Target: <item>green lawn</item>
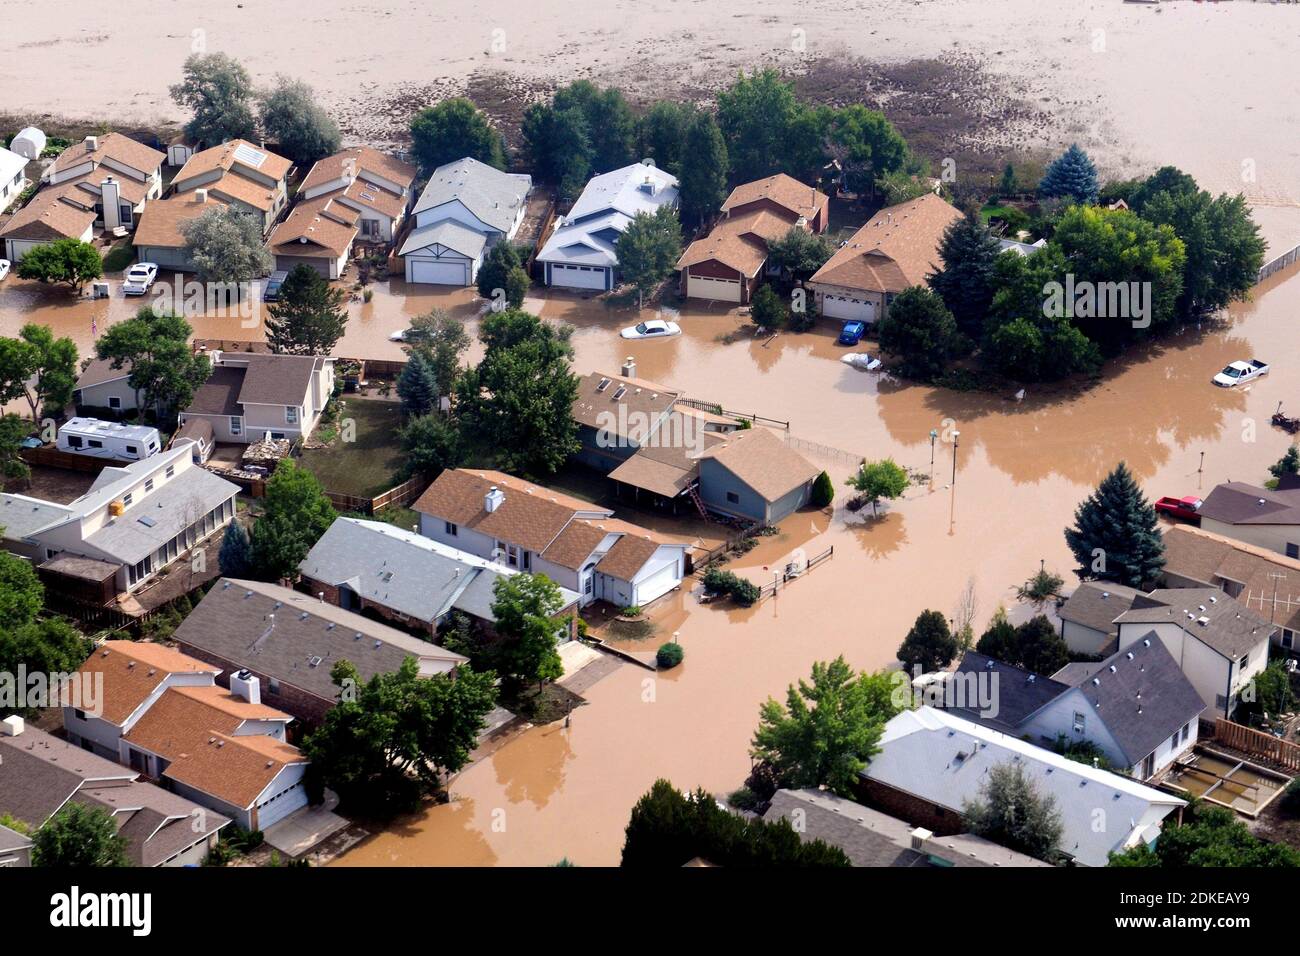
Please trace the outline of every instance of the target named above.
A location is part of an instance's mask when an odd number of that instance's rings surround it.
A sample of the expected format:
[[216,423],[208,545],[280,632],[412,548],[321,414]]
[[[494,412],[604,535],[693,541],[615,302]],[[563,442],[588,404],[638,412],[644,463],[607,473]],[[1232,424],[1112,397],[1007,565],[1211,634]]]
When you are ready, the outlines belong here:
[[103,266],[105,273],[112,273],[124,271],[135,261],[135,251],[130,237],[121,240],[110,249],[103,259]]
[[[342,409],[340,435],[329,447],[304,450],[299,463],[313,472],[326,490],[340,494],[373,497],[397,484],[396,476],[404,463],[396,432],[402,423],[400,404],[395,402],[349,398]],[[349,420],[355,425],[348,428]]]

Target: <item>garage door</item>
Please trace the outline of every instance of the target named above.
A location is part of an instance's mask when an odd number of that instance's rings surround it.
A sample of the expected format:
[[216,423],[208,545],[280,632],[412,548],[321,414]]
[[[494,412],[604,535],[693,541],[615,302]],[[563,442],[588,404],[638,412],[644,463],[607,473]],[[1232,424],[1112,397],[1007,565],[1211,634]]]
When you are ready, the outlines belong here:
[[324,278],[330,279],[330,260],[317,257],[276,256],[276,269],[284,271],[290,271],[300,264],[305,265]]
[[552,265],[550,269],[551,275],[550,285],[573,288],[605,290],[606,286],[606,269],[602,267]]
[[865,321],[869,323],[874,321],[874,302],[850,297],[825,294],[822,301],[822,315],[828,318]]
[[468,284],[466,262],[462,260],[443,262],[407,258],[407,281],[413,283],[450,285],[463,286]]
[[259,830],[265,830],[308,803],[308,796],[302,783],[301,782],[274,796],[265,803],[258,807],[257,822]]
[[677,570],[677,562],[673,561],[636,585],[636,604],[644,605],[669,591],[679,583],[679,578]]
[[687,276],[687,293],[688,297],[739,303],[741,299],[741,284],[739,280],[731,280],[691,275]]

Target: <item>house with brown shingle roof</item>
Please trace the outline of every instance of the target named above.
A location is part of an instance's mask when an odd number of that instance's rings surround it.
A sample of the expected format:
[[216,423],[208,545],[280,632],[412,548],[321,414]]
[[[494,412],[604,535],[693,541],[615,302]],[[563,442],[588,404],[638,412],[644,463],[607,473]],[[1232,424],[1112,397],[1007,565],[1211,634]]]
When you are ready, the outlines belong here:
[[77,672],[103,689],[95,708],[63,708],[70,742],[114,760],[165,785],[171,791],[236,821],[247,830],[265,829],[307,803],[303,780],[307,759],[286,740],[291,715],[261,703],[260,679],[244,671],[229,676],[229,690],[215,683],[221,669],[173,649],[145,642],[109,641],[99,647]]
[[63,239],[75,239],[85,242],[93,240],[96,217],[93,199],[73,182],[41,189],[26,206],[16,212],[0,230],[0,247],[11,262],[17,263],[33,248]]
[[209,352],[213,368],[210,378],[197,389],[191,404],[177,416],[180,427],[199,419],[210,424],[215,442],[251,444],[261,440],[269,433],[273,439],[292,439],[310,436],[333,391],[335,359],[325,356],[307,356],[254,352]]
[[510,568],[546,576],[562,588],[579,593],[581,605],[603,599],[618,606],[645,605],[679,586],[686,571],[687,544],[670,540],[640,527],[614,519],[612,511],[492,470],[450,469],[443,472],[412,507],[421,515],[420,533],[440,543],[500,563]]
[[317,161],[299,186],[299,201],[331,197],[340,204],[358,212],[357,227],[363,242],[391,243],[397,235],[413,201],[413,188],[418,171],[416,167],[369,147],[361,146],[346,149]]
[[961,217],[960,211],[935,194],[930,194],[880,210],[809,280],[808,287],[816,293],[820,314],[828,318],[872,323],[884,317],[894,296],[910,286],[924,285],[926,276],[942,267],[939,249],[945,231],[952,222]]
[[355,208],[344,205],[331,195],[297,202],[285,220],[274,227],[266,243],[275,257],[277,270],[289,271],[299,265],[305,265],[326,279],[337,279],[342,276],[351,257],[353,244],[357,237],[360,214]]
[[679,259],[676,267],[680,272],[682,296],[747,304],[760,281],[768,255],[768,245],[781,238],[792,228],[801,228],[815,234],[824,233],[828,223],[829,198],[823,193],[784,174],[777,175],[736,187],[722,205],[723,217],[707,236],[692,243]]

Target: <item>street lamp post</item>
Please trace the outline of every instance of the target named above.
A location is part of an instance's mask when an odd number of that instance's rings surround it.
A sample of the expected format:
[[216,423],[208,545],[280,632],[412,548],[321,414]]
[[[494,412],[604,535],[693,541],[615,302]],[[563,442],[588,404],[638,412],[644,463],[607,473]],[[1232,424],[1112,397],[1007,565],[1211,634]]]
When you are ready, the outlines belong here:
[[931,460],[930,464],[931,470],[930,477],[931,485],[933,484],[936,447],[936,441],[938,437],[938,431],[935,429],[931,429],[929,434],[931,443]]
[[953,464],[952,483],[954,487],[957,470],[957,456],[958,452],[960,431],[954,430],[952,434],[953,440]]

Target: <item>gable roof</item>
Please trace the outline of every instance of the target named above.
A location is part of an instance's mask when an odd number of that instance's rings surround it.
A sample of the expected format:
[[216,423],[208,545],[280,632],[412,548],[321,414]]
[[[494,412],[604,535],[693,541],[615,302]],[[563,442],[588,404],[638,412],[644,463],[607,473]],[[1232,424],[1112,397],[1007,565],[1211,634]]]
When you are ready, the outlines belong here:
[[89,658],[79,668],[78,673],[102,675],[103,685],[100,718],[120,727],[173,673],[193,673],[219,675],[220,669],[165,646],[144,641],[110,640],[98,646]]
[[81,372],[74,386],[77,390],[83,389],[115,381],[127,379],[131,375],[132,368],[129,362],[125,363],[119,368],[113,368],[115,360],[111,359],[93,359]]
[[1131,608],[1134,599],[1140,592],[1133,588],[1113,582],[1084,582],[1074,591],[1057,612],[1061,619],[1110,635],[1116,632],[1115,619]]
[[310,257],[324,253],[330,258],[338,259],[347,253],[358,233],[357,223],[359,216],[356,210],[338,203],[332,194],[298,202],[286,218],[274,227],[266,243],[276,254]]
[[[652,213],[662,206],[676,204],[678,197],[678,182],[676,178],[654,166],[637,163],[595,177],[589,181],[567,216],[561,219],[537,256],[537,260],[603,266],[617,266],[615,241],[638,213]],[[655,184],[654,192],[642,188],[648,182]]]
[[38,191],[29,203],[13,215],[0,231],[0,236],[11,239],[56,240],[64,238],[81,238],[95,221],[94,202],[74,181],[46,187]]
[[413,229],[402,245],[399,255],[407,255],[436,244],[441,244],[471,259],[477,259],[482,255],[488,238],[483,233],[455,220],[448,219]]
[[83,787],[72,796],[72,801],[102,809],[111,815],[118,828],[118,834],[128,840],[127,855],[133,865],[148,867],[158,866],[189,847],[202,842],[231,822],[228,818],[193,803],[158,786],[133,780],[125,785]]
[[1228,482],[1217,485],[1205,499],[1198,511],[1201,516],[1229,524],[1266,525],[1281,525],[1300,524],[1300,488],[1272,490],[1242,482]]
[[986,716],[975,706],[963,706],[947,708],[951,711],[992,726],[1007,728],[1010,733],[1027,718],[1068,690],[1068,685],[974,651],[966,651],[955,673],[959,675],[987,674],[996,676],[996,684],[991,684],[997,711]]
[[358,146],[344,149],[315,162],[299,186],[300,191],[307,191],[343,178],[351,170],[356,176],[355,182],[364,179],[360,174],[368,172],[403,188],[411,187],[418,173],[417,168],[394,157],[367,146]]
[[504,172],[470,157],[465,157],[437,168],[431,176],[414,208],[414,213],[418,214],[458,199],[472,214],[485,224],[498,232],[509,233],[532,186],[531,176]]
[[673,408],[682,392],[647,380],[597,371],[580,378],[571,414],[577,423],[609,433],[636,445],[644,442]]
[[802,484],[815,478],[819,473],[819,469],[766,428],[755,426],[730,435],[727,441],[703,452],[700,460],[711,459],[728,470],[769,502],[778,500]]
[[824,193],[784,173],[779,173],[773,176],[739,185],[728,196],[720,208],[725,212],[766,199],[788,211],[792,222],[800,217],[811,220],[829,204],[829,197]]
[[896,293],[911,286],[924,284],[926,275],[942,266],[939,248],[945,231],[952,222],[962,217],[960,211],[935,194],[928,193],[922,197],[881,210],[870,220],[811,277],[811,282],[867,291]]
[[1181,588],[1176,589],[1158,589],[1135,598],[1131,609],[1117,619],[1118,624],[1152,624],[1175,623],[1186,633],[1234,661],[1268,640],[1276,628],[1217,588]]
[[8,183],[13,181],[19,174],[23,173],[28,162],[26,158],[0,145],[0,183]]
[[1300,561],[1265,549],[1186,525],[1177,525],[1164,531],[1165,563],[1164,572],[1211,586],[1221,586],[1228,582],[1241,586],[1237,601],[1263,618],[1291,630],[1300,630]]
[[[1161,820],[1172,811],[1186,805],[1186,801],[1137,782],[1128,777],[1083,764],[949,712],[926,707],[898,714],[886,724],[880,740],[880,751],[860,775],[960,814],[965,804],[978,798],[992,768],[1008,764],[1020,766],[1039,792],[1053,798],[1063,827],[1060,849],[1087,866],[1104,866],[1110,853],[1152,839]],[[1100,829],[1095,826],[1097,808],[1104,808],[1109,826]]]
[[324,356],[280,354],[265,352],[222,352],[213,355],[214,371],[219,368],[242,372],[237,401],[241,404],[300,405],[309,398],[314,376],[332,359]]
[[201,200],[196,189],[163,199],[155,200],[147,204],[136,227],[133,240],[136,247],[180,248],[186,246],[181,227],[212,209],[221,209],[228,205],[225,199],[209,191],[206,200]]
[[234,139],[222,144],[193,153],[189,159],[176,175],[173,181],[178,183],[214,170],[220,170],[226,173],[237,170],[241,167],[253,170],[262,175],[274,180],[282,180],[293,167],[292,161],[243,139]]
[[75,512],[68,506],[16,494],[0,493],[0,527],[4,539],[21,540],[46,528],[70,518]]
[[117,132],[111,132],[94,137],[95,145],[93,149],[88,138],[66,148],[55,160],[52,167],[55,172],[61,172],[88,161],[99,164],[108,159],[148,176],[158,169],[166,157],[163,153]]
[[706,237],[692,242],[676,263],[676,269],[682,269],[707,261],[717,261],[749,277],[754,275],[767,259],[769,243],[778,240],[794,227],[793,223],[764,209],[721,219]]

